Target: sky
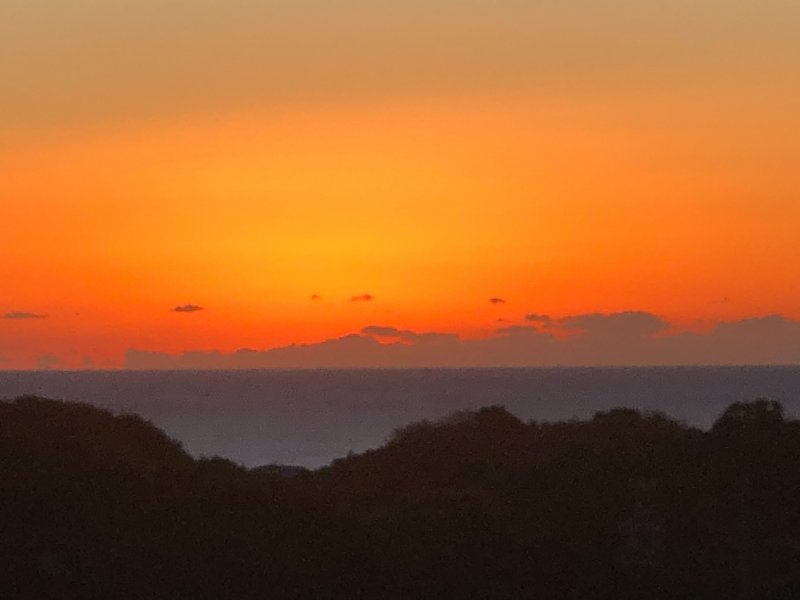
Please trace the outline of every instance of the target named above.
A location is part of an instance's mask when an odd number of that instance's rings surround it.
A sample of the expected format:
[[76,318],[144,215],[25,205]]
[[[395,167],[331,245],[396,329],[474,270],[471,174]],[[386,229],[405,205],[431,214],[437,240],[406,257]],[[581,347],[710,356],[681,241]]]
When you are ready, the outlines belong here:
[[[800,4],[793,0],[368,0],[81,0],[4,0],[0,10],[0,369],[192,366],[237,364],[240,349],[329,348],[348,366],[617,363],[798,362],[800,307],[800,35]],[[619,355],[607,351],[619,341],[633,347],[631,328],[659,348]],[[330,358],[302,352],[283,365],[332,365]],[[424,340],[447,340],[434,354],[416,347]],[[724,353],[731,330],[742,352]]]

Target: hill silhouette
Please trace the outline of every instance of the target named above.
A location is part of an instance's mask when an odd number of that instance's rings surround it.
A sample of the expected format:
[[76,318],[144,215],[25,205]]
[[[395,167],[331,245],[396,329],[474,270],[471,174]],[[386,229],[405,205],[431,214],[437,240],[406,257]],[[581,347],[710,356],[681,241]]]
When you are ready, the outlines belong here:
[[382,448],[340,459],[317,472],[277,465],[248,470],[221,458],[195,459],[155,427],[137,416],[113,414],[87,405],[24,397],[0,405],[0,598],[498,598],[800,598],[800,423],[785,417],[779,404],[765,400],[731,405],[707,433],[659,415],[619,409],[597,414],[592,420],[555,423],[523,422],[499,406],[455,414],[440,421],[415,423],[395,432]]

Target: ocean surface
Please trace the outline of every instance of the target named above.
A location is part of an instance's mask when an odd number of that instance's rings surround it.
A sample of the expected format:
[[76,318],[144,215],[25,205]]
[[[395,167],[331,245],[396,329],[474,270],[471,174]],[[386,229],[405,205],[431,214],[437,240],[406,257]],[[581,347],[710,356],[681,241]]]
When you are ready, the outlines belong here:
[[319,467],[341,456],[381,445],[394,430],[416,420],[441,418],[455,411],[495,404],[502,405],[521,418],[548,421],[590,417],[596,412],[620,406],[661,413],[707,429],[730,403],[764,397],[782,402],[789,416],[800,416],[800,367],[713,367],[360,370],[212,371],[137,372],[133,371],[0,372],[0,399],[28,394],[89,403],[120,413],[136,413],[155,423],[195,456],[219,455],[250,467],[273,463]]

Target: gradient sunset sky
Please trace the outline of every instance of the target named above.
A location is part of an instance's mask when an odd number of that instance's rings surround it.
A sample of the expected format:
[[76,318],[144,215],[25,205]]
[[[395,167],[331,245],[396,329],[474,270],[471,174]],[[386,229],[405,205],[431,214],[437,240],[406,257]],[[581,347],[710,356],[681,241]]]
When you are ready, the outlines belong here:
[[[655,333],[707,332],[724,323],[775,314],[790,324],[800,320],[800,6],[798,0],[80,0],[3,0],[0,20],[0,368],[120,367],[129,348],[172,354],[190,350],[264,349],[323,341],[381,326],[402,331],[455,333],[463,340],[494,338],[500,329],[522,325],[548,330],[531,312],[565,327],[582,315],[639,311],[664,320]],[[388,335],[382,342],[411,343],[412,338]],[[556,326],[555,338],[572,335]]]

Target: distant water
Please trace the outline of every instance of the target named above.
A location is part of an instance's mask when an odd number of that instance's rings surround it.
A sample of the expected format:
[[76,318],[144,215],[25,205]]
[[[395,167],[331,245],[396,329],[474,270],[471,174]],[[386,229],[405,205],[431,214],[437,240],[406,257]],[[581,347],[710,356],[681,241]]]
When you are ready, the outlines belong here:
[[351,451],[358,452],[381,445],[394,429],[417,420],[439,418],[458,410],[500,403],[521,418],[548,421],[590,417],[596,412],[620,406],[660,412],[707,429],[729,403],[763,397],[781,401],[791,416],[800,416],[800,367],[673,367],[665,368],[553,368],[529,369],[208,371],[192,372],[0,372],[0,399],[29,394],[89,403],[115,411],[141,414],[181,443],[194,455],[219,455],[251,467],[272,462],[318,467]]

